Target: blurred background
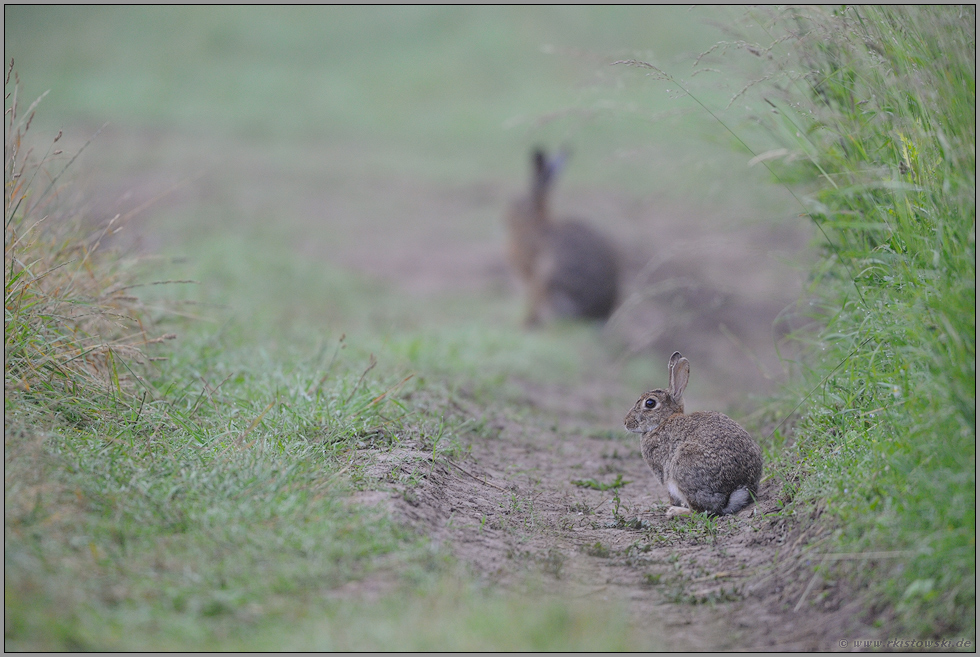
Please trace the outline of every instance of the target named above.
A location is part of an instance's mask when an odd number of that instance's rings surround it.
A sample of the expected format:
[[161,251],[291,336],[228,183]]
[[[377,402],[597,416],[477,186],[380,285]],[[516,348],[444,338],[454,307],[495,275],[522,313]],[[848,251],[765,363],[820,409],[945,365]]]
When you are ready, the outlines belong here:
[[[573,155],[554,192],[556,214],[580,216],[611,236],[624,256],[625,303],[601,335],[614,363],[650,358],[649,385],[663,384],[666,355],[679,348],[693,362],[692,390],[708,403],[739,404],[751,393],[766,391],[783,370],[776,348],[801,289],[800,264],[810,235],[788,191],[772,182],[731,132],[751,142],[754,122],[732,98],[753,78],[753,57],[742,52],[737,77],[697,57],[723,39],[745,10],[707,7],[112,7],[5,6],[5,60],[15,59],[23,106],[47,91],[30,132],[43,147],[63,128],[62,148],[70,155],[98,133],[74,167],[83,215],[97,223],[121,213],[127,222],[116,243],[146,255],[183,258],[175,277],[202,281],[185,295],[225,307],[281,340],[309,333],[369,330],[390,337],[409,331],[495,326],[520,334],[523,295],[506,264],[503,215],[509,200],[528,186],[530,148],[568,146]],[[644,68],[612,64],[632,58],[657,65],[684,86]]]

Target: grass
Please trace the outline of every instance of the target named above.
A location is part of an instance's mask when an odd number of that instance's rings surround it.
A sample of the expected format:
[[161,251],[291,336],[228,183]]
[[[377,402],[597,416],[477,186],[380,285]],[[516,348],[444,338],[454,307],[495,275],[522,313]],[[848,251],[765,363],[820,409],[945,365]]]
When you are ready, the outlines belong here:
[[[208,324],[184,326],[178,344],[144,381],[148,395],[130,394],[128,405],[101,397],[81,403],[78,398],[63,399],[56,410],[9,385],[6,396],[6,647],[13,649],[177,649],[269,647],[304,649],[404,648],[404,632],[420,620],[400,602],[410,595],[439,617],[411,636],[418,650],[440,646],[559,649],[577,645],[623,646],[618,624],[593,619],[592,612],[547,602],[528,610],[528,602],[474,593],[418,590],[453,572],[445,555],[430,552],[417,535],[393,524],[385,512],[350,504],[351,491],[379,484],[358,472],[374,453],[400,446],[432,451],[434,457],[450,456],[474,423],[449,406],[450,392],[438,383],[406,378],[394,353],[381,366],[351,338],[326,342],[316,351],[250,341],[252,329],[231,322],[214,334]],[[329,601],[329,591],[370,576],[393,580],[391,600],[352,609]],[[284,644],[283,624],[303,626]],[[511,627],[505,643],[499,642],[501,625]],[[513,632],[515,617],[523,619],[519,633]]]
[[615,480],[606,484],[598,482],[594,479],[580,480],[572,480],[571,483],[577,486],[602,491],[619,488],[632,482],[622,480],[622,474],[617,474]]
[[[833,535],[825,550],[869,554],[836,574],[867,587],[867,601],[882,626],[917,636],[949,638],[962,632],[975,639],[975,366],[975,245],[975,9],[949,6],[913,8],[856,8],[751,12],[748,16],[762,47],[775,55],[753,118],[765,126],[770,140],[771,170],[778,179],[805,185],[805,212],[822,233],[823,258],[813,267],[808,290],[810,328],[797,336],[806,345],[789,402],[776,406],[783,415],[803,400],[777,473],[790,484],[785,494],[803,509],[818,509]],[[889,552],[902,558],[874,559],[873,553]]]
[[[113,222],[93,232],[60,170],[74,163],[52,146],[49,157],[36,158],[29,132],[34,112],[20,113],[18,81],[10,81],[5,163],[5,402],[5,648],[19,650],[283,648],[320,649],[404,649],[407,627],[416,647],[556,649],[584,646],[606,649],[636,645],[622,621],[586,606],[550,601],[536,603],[472,589],[445,554],[434,550],[413,530],[394,524],[385,510],[355,503],[357,489],[386,485],[365,473],[375,454],[401,446],[430,453],[434,460],[461,455],[460,437],[485,430],[479,417],[467,417],[452,400],[459,395],[508,394],[507,375],[560,380],[583,376],[590,351],[540,336],[525,341],[516,327],[489,331],[474,322],[427,325],[409,300],[330,266],[297,257],[270,232],[191,235],[180,261],[159,263],[123,258],[99,241],[121,225]],[[364,580],[380,582],[385,593],[378,603],[336,604],[332,597],[337,589],[358,589]],[[574,346],[593,343],[591,331],[570,326],[564,333]],[[419,616],[403,607],[407,595],[439,617]]]
[[601,609],[588,605],[568,604],[532,597],[517,602],[486,591],[468,590],[457,582],[440,582],[412,605],[404,605],[404,599],[391,598],[380,605],[338,605],[336,622],[328,629],[318,622],[310,622],[285,648],[293,650],[385,649],[436,650],[567,650],[628,650],[636,643],[625,616],[619,609]]
[[339,371],[334,379],[316,381],[296,371],[296,363],[223,350],[218,336],[190,343],[160,370],[153,370],[148,354],[161,340],[152,337],[150,314],[131,293],[134,275],[117,256],[99,247],[100,230],[93,240],[48,190],[65,191],[53,185],[43,186],[51,161],[34,161],[25,146],[31,117],[19,114],[16,85],[10,84],[5,183],[5,646],[26,649],[78,649],[129,645],[134,632],[148,641],[185,647],[215,639],[248,608],[258,618],[302,611],[316,593],[360,576],[367,563],[417,541],[376,511],[352,507],[343,500],[348,481],[338,478],[359,443],[400,424],[385,416],[390,385]]
[[[691,78],[691,89],[709,108],[733,102],[722,127],[670,84],[622,85],[645,70],[584,64],[597,51],[651,61],[678,80],[684,48],[706,50],[716,38],[690,22],[667,21],[653,9],[405,10],[314,14],[297,7],[269,21],[261,8],[232,15],[206,8],[130,9],[5,7],[5,48],[39,85],[17,97],[35,98],[50,85],[44,107],[60,121],[122,126],[113,139],[139,138],[130,155],[95,160],[105,171],[141,171],[153,157],[205,165],[212,196],[192,212],[173,204],[159,212],[165,252],[187,258],[161,266],[115,256],[81,222],[54,151],[82,146],[74,132],[29,154],[28,112],[8,115],[5,191],[5,645],[10,649],[608,649],[642,647],[615,610],[517,599],[475,588],[448,558],[377,508],[352,503],[359,488],[376,488],[365,467],[376,453],[401,446],[443,458],[459,455],[467,433],[493,432],[453,403],[463,398],[484,409],[522,401],[513,380],[575,383],[604,360],[588,327],[523,336],[510,298],[407,297],[295,246],[311,240],[302,200],[325,184],[364,185],[362,207],[315,209],[332,221],[322,237],[339,251],[373,217],[414,217],[410,196],[377,193],[375,171],[395,172],[408,189],[425,181],[458,184],[511,171],[529,143],[575,140],[578,163],[568,181],[622,187],[671,199],[721,197],[742,213],[747,179],[770,171],[801,197],[826,240],[808,292],[812,317],[797,387],[759,416],[790,419],[766,446],[784,483],[785,513],[820,512],[833,552],[906,554],[902,559],[840,560],[839,576],[865,586],[867,605],[883,626],[923,637],[975,632],[975,90],[973,19],[959,8],[748,13],[767,59],[740,42],[723,45],[759,83],[725,88],[708,69]],[[453,228],[492,241],[498,216],[453,217]],[[670,534],[703,542],[715,538],[717,520],[695,518]],[[655,176],[625,155],[644,143],[657,144]],[[693,178],[685,167],[720,144],[733,147]],[[636,362],[628,374],[639,391],[662,365]],[[664,51],[641,52],[654,26]],[[762,158],[744,176],[745,144]],[[441,57],[419,47],[430,29]],[[538,59],[548,42],[573,46]],[[374,24],[384,38],[356,39]],[[159,280],[191,280],[197,284],[144,285]],[[561,559],[545,563],[558,577]]]
[[[747,84],[743,74],[730,77],[730,102],[719,107],[692,76],[683,80],[645,61],[619,62],[644,71],[658,83],[679,86],[730,133],[734,145],[790,190],[821,237],[822,258],[814,264],[800,313],[810,324],[794,336],[803,348],[792,387],[757,413],[777,425],[765,447],[773,475],[783,480],[787,513],[822,517],[824,549],[857,555],[834,573],[865,590],[865,601],[878,626],[923,637],[947,638],[964,632],[975,641],[975,509],[976,371],[975,8],[951,7],[747,10],[736,39],[717,44],[698,58],[699,72],[718,72],[713,66],[756,72]],[[736,56],[735,64],[715,61],[718,55]]]

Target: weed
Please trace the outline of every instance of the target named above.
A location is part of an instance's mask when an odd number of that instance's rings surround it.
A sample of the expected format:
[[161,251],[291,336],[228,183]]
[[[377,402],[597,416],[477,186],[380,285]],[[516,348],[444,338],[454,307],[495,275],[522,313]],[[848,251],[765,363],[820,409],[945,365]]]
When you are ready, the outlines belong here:
[[668,541],[677,538],[698,542],[709,541],[713,544],[717,541],[720,529],[731,527],[730,519],[710,516],[706,513],[694,513],[657,526],[652,532],[651,540]]
[[[613,503],[612,514],[613,512],[613,521],[612,526],[616,528],[625,529],[640,530],[649,527],[649,524],[637,517],[627,518],[621,513],[622,503],[619,493],[618,487],[615,487],[612,499]],[[619,475],[616,480],[619,481],[621,475]]]
[[585,552],[590,556],[601,558],[610,558],[612,554],[611,550],[599,541],[585,547]]
[[616,519],[617,523],[616,528],[627,529],[637,531],[641,531],[649,529],[650,525],[647,521],[643,520],[638,517],[626,518],[619,515]]
[[[574,480],[570,482],[574,485],[585,488],[589,488],[600,491],[615,490],[632,482],[621,479],[623,474],[619,473],[614,481],[607,484],[600,483],[594,479],[578,480]],[[618,499],[618,493],[615,499]]]
[[646,553],[650,552],[653,548],[652,544],[648,543],[642,544],[640,540],[636,540],[626,549],[625,553],[628,557],[632,553]]

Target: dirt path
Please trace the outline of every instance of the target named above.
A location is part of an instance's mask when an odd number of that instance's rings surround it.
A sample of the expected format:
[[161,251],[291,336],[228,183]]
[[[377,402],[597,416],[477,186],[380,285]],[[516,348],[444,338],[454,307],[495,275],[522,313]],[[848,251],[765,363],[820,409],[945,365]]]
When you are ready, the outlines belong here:
[[[778,515],[778,486],[764,483],[761,501],[733,518],[718,519],[713,528],[689,519],[668,520],[664,514],[666,494],[637,452],[637,438],[630,434],[615,435],[605,430],[608,424],[586,409],[609,406],[597,398],[584,405],[582,391],[528,387],[528,414],[516,420],[499,411],[488,418],[493,437],[469,438],[469,457],[432,463],[430,454],[402,448],[369,469],[392,492],[371,495],[371,501],[388,500],[398,516],[446,548],[482,581],[514,591],[606,602],[627,610],[643,643],[675,650],[836,650],[839,638],[872,636],[856,614],[861,605],[836,586],[811,577],[801,545],[805,532],[788,530],[786,521]],[[615,481],[618,476],[629,483],[618,490],[601,491],[572,484],[573,480]],[[460,399],[459,408],[480,418],[477,406]]]

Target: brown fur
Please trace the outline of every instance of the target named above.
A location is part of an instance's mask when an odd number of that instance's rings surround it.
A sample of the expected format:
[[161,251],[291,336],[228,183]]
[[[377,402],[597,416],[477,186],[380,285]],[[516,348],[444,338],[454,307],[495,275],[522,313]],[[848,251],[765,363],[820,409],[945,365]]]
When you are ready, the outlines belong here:
[[536,150],[532,155],[532,172],[530,193],[512,203],[507,216],[510,262],[527,288],[528,303],[525,324],[535,325],[548,315],[571,318],[606,319],[611,314],[617,298],[618,276],[617,257],[613,247],[604,237],[582,222],[571,220],[555,222],[550,214],[549,193],[554,178],[564,159],[563,155],[549,161],[543,150]]
[[676,351],[669,361],[670,382],[669,390],[657,389],[643,394],[625,418],[626,429],[635,433],[642,433],[641,452],[648,465],[667,487],[672,506],[667,515],[678,515],[692,511],[720,515],[736,513],[753,501],[758,491],[763,465],[761,449],[743,428],[724,414],[713,412],[684,413],[683,394],[689,375],[689,361]]

